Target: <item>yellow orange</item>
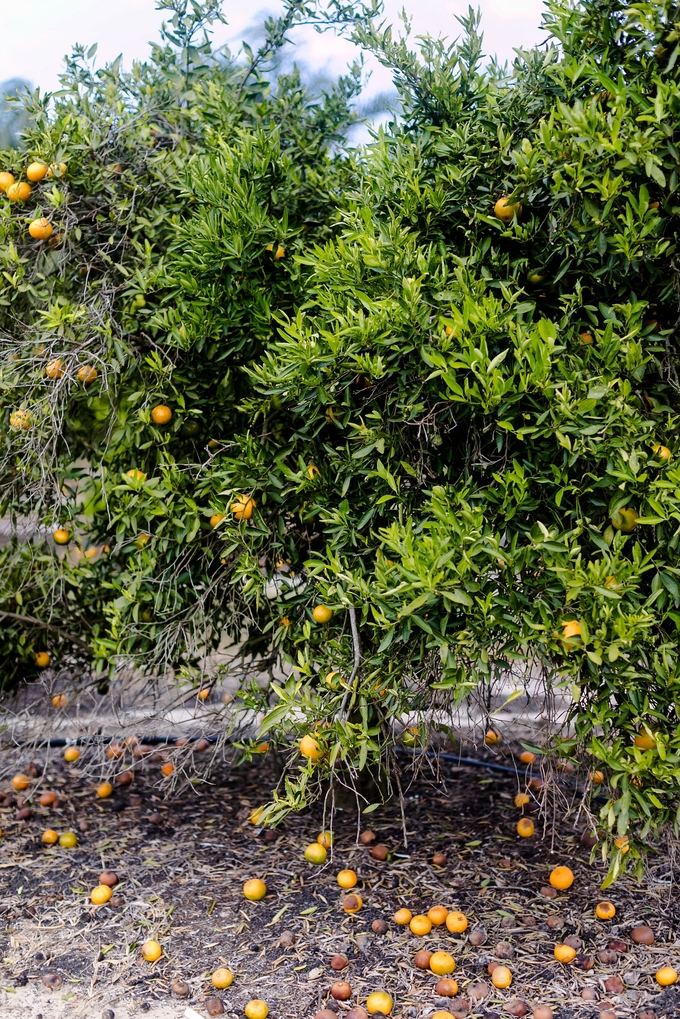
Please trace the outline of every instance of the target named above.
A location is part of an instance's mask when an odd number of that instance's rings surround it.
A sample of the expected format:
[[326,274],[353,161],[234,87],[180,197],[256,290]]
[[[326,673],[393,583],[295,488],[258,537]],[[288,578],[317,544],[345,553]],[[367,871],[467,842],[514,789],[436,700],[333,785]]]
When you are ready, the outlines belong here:
[[224,989],[229,987],[233,982],[233,972],[227,968],[223,967],[213,972],[211,979],[214,986],[219,989]]
[[21,408],[11,413],[9,421],[11,428],[15,430],[27,430],[31,425],[32,421],[29,411],[23,408]]
[[[50,663],[51,658],[49,653],[45,651],[40,651],[35,653],[35,663],[38,668],[46,668]],[[57,695],[53,700],[53,704],[58,707],[63,707],[66,702],[64,695]],[[60,703],[55,703],[56,699],[60,701]],[[64,697],[63,703],[61,702]]]
[[257,505],[256,501],[251,496],[245,495],[239,495],[231,505],[231,510],[234,516],[237,521],[247,520],[251,518]]
[[92,889],[90,894],[90,898],[93,904],[98,905],[108,902],[112,896],[112,889],[107,885],[101,884]]
[[661,986],[669,986],[676,983],[678,980],[678,972],[670,966],[665,966],[656,971],[655,976],[657,983]]
[[0,174],[0,192],[5,193],[9,187],[15,183],[15,178],[13,174],[5,171],[1,171]]
[[524,750],[519,756],[520,763],[521,762],[529,765],[535,763],[536,759],[536,754],[528,750]]
[[631,533],[637,527],[638,516],[637,512],[632,508],[624,507],[619,510],[611,519],[611,523],[615,530],[620,530],[623,534]]
[[554,949],[554,956],[557,961],[564,963],[568,963],[574,960],[578,952],[572,946],[565,944],[557,944]]
[[260,879],[250,879],[243,884],[243,893],[245,898],[251,901],[261,901],[265,896],[267,891],[265,883]]
[[462,933],[468,928],[468,920],[464,913],[455,910],[449,912],[446,918],[446,926],[448,931],[452,933]]
[[325,863],[327,858],[327,851],[323,846],[315,842],[307,846],[304,852],[304,856],[307,862],[317,865],[321,865]]
[[534,834],[535,828],[534,822],[530,818],[524,817],[517,822],[516,830],[518,835],[523,838],[529,838]]
[[350,869],[343,869],[337,875],[337,882],[340,887],[346,889],[350,889],[356,886],[358,879],[356,872]]
[[44,179],[48,172],[48,165],[40,161],[35,161],[30,163],[26,170],[26,175],[29,181],[35,183]]
[[654,749],[657,747],[655,736],[644,730],[642,730],[634,737],[634,744],[640,749],[647,750]]
[[45,371],[47,376],[52,379],[60,379],[65,373],[66,369],[62,359],[55,359],[47,363]]
[[90,365],[84,365],[79,368],[77,375],[78,378],[85,387],[91,384],[97,379],[98,375],[97,369]]
[[54,844],[58,841],[59,837],[58,833],[52,829],[48,829],[43,832],[41,839],[43,843],[50,845]]
[[5,192],[10,201],[19,202],[26,202],[32,193],[32,187],[27,182],[16,182],[7,187],[6,192]]
[[158,941],[151,939],[143,944],[141,949],[143,957],[147,962],[155,962],[162,956],[162,949]]
[[113,792],[113,785],[109,782],[105,781],[98,786],[96,790],[96,793],[99,798],[107,798],[111,796]]
[[491,981],[496,988],[503,989],[509,987],[512,983],[512,974],[509,968],[503,965],[495,967],[491,975]]
[[424,936],[430,933],[432,929],[432,922],[427,915],[415,915],[410,921],[409,926],[412,933],[418,936]]
[[525,793],[518,793],[514,798],[514,805],[519,808],[522,808],[530,803],[530,797]]
[[244,1006],[244,1013],[247,1019],[267,1019],[269,1012],[267,1003],[261,999],[252,999]]
[[28,231],[30,236],[34,239],[41,240],[47,240],[53,234],[53,228],[48,219],[43,216],[32,221],[29,225]]
[[550,885],[554,888],[560,890],[565,890],[571,887],[574,881],[574,875],[570,868],[566,866],[559,866],[553,869],[549,877]]
[[447,952],[439,951],[432,954],[429,965],[430,970],[436,975],[443,976],[450,974],[455,970],[456,966],[454,958]]
[[210,517],[210,526],[215,529],[225,518],[224,514],[217,513]]
[[161,404],[154,407],[151,412],[151,418],[154,423],[160,426],[167,424],[172,419],[173,413],[170,407]]
[[324,605],[320,604],[315,606],[312,612],[312,616],[315,622],[322,624],[329,622],[333,614],[332,610]]
[[577,636],[581,636],[582,631],[581,624],[578,620],[568,620],[562,622],[562,638],[567,639]]
[[12,785],[16,791],[23,791],[27,789],[30,785],[30,778],[24,774],[21,773],[14,776],[12,780]]
[[501,735],[493,729],[489,729],[485,735],[485,743],[490,746],[496,745],[500,743],[502,739]]
[[126,477],[127,477],[134,481],[142,482],[146,481],[146,474],[140,470],[136,468],[130,468],[126,473]]
[[317,741],[311,735],[306,735],[300,740],[299,747],[300,753],[304,756],[315,762],[319,760],[323,755],[323,750]]
[[393,915],[394,922],[400,925],[408,925],[413,917],[411,911],[406,908],[400,908]]
[[65,528],[57,528],[53,533],[52,537],[55,544],[59,545],[63,545],[67,544],[71,540],[71,536],[70,532]]
[[657,455],[659,459],[666,461],[671,459],[672,455],[671,450],[664,445],[660,444],[654,444],[652,447],[653,452]]
[[370,1015],[378,1012],[388,1016],[391,1012],[393,1007],[393,1001],[391,997],[387,992],[379,991],[370,993],[367,999],[366,1004],[366,1009]]
[[438,926],[445,923],[448,915],[448,910],[442,906],[438,905],[430,908],[428,911],[427,915],[433,925]]
[[78,843],[77,836],[72,832],[65,832],[60,835],[58,839],[58,844],[64,848],[75,848]]
[[174,773],[175,769],[173,763],[168,762],[161,765],[161,771],[163,775],[167,777]]
[[613,918],[616,913],[616,909],[613,903],[606,900],[597,904],[595,908],[595,913],[597,918],[603,920],[608,920]]
[[317,843],[327,849],[331,847],[333,843],[333,834],[329,831],[322,831],[317,837]]
[[81,755],[80,751],[75,747],[67,747],[63,755],[65,760],[69,763],[73,763],[79,759]]

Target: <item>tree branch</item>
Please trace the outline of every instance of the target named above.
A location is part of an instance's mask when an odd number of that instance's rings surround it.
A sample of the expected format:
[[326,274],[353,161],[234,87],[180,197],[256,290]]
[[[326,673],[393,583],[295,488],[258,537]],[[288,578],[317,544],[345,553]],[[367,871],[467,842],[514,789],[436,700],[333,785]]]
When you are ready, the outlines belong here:
[[0,610],[0,618],[6,618],[40,627],[57,634],[67,641],[85,649],[91,654],[91,648],[86,642],[57,625],[49,623],[33,617]]

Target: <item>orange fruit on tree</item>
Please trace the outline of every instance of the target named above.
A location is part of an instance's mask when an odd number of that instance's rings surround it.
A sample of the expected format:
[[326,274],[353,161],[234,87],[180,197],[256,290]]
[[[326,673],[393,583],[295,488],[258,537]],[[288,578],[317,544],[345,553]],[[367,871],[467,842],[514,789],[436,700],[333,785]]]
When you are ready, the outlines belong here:
[[41,240],[45,240],[49,239],[53,232],[53,228],[48,219],[44,217],[41,217],[34,220],[29,224],[28,231],[30,236],[34,239]]
[[29,181],[35,183],[44,179],[48,172],[48,165],[40,161],[34,161],[29,164],[26,170],[26,175]]
[[582,345],[589,345],[594,342],[592,334],[588,332],[581,332],[580,335],[580,340]]
[[678,973],[672,966],[665,966],[656,971],[655,978],[658,984],[665,987],[675,984],[678,980]]
[[249,820],[253,825],[257,825],[260,821],[264,813],[264,807],[260,807],[254,809],[249,816]]
[[67,164],[63,162],[59,163],[60,164],[54,163],[50,164],[47,174],[48,178],[52,176],[58,172],[59,176],[64,176],[67,172]]
[[151,412],[151,418],[154,423],[160,426],[169,423],[173,415],[171,408],[166,405],[161,404],[154,407]]
[[317,843],[327,849],[331,847],[333,843],[333,834],[329,831],[322,831],[317,837]]
[[448,915],[448,910],[442,906],[438,905],[431,907],[428,911],[427,916],[435,927],[445,923]]
[[332,610],[323,604],[319,604],[314,607],[312,614],[314,621],[320,624],[324,624],[329,622],[333,614]]
[[29,788],[31,781],[29,777],[22,773],[18,773],[12,779],[12,785],[16,791],[23,791]]
[[96,793],[99,798],[107,798],[111,796],[113,792],[113,787],[111,783],[106,781],[97,786]]
[[65,528],[60,527],[54,531],[52,537],[56,545],[66,545],[71,539],[71,533]]
[[[48,652],[44,651],[35,652],[34,658],[36,666],[40,668],[46,668],[50,663],[50,656]],[[65,698],[63,703],[55,703],[58,699],[60,702],[64,695],[57,695],[53,699],[53,704],[57,707],[63,707],[66,703]]]
[[412,933],[418,936],[424,936],[430,933],[432,929],[432,922],[427,915],[415,915],[408,924]]
[[62,359],[55,359],[47,363],[45,371],[47,376],[52,379],[60,379],[65,373],[66,369]]
[[520,203],[511,203],[506,195],[497,200],[494,206],[494,215],[504,223],[510,223],[516,216],[518,219],[522,211],[522,207]]
[[620,836],[615,839],[615,846],[623,855],[629,851],[630,847],[628,836],[624,835],[625,836]]
[[244,1006],[244,1013],[247,1019],[267,1019],[269,1012],[267,1003],[261,999],[252,999]]
[[393,1000],[387,992],[381,991],[377,991],[371,993],[368,997],[366,1003],[366,1009],[370,1015],[379,1012],[387,1016],[391,1013],[393,1006]]
[[94,366],[88,365],[83,365],[78,369],[77,376],[83,385],[87,386],[93,383],[98,378],[98,371]]
[[436,951],[431,957],[429,965],[430,970],[436,975],[443,976],[450,974],[455,970],[456,966],[455,960],[449,953],[441,951]]
[[300,740],[299,749],[301,754],[314,762],[318,761],[323,755],[323,751],[319,743],[311,735],[306,735]]
[[173,764],[169,762],[165,762],[161,767],[161,771],[163,775],[167,777],[174,773],[175,768]]
[[140,470],[136,468],[132,468],[127,471],[125,476],[129,478],[134,481],[142,482],[146,481],[146,474]]
[[530,798],[528,794],[524,793],[518,793],[514,798],[514,805],[518,808],[522,808],[530,803]]
[[90,894],[90,898],[93,904],[97,905],[104,904],[110,900],[112,896],[112,889],[107,885],[101,884],[92,889]]
[[3,170],[0,174],[0,192],[5,193],[9,187],[15,183],[15,176],[11,173]]
[[233,975],[232,971],[222,966],[213,972],[211,979],[213,986],[219,989],[224,989],[229,987],[233,982]]
[[582,631],[581,624],[578,620],[568,620],[562,622],[562,635],[563,639],[569,639],[577,636],[581,636]]
[[63,755],[65,760],[69,763],[73,763],[80,758],[81,754],[77,747],[67,747]]
[[518,835],[523,838],[529,838],[534,834],[535,828],[534,822],[530,818],[524,817],[517,822],[516,830]]
[[363,901],[361,897],[358,893],[352,893],[344,898],[343,903],[343,910],[349,914],[353,914],[359,912],[363,905]]
[[43,843],[50,845],[54,844],[58,841],[59,837],[58,833],[52,829],[48,829],[43,832],[41,839]]
[[618,510],[616,514],[611,519],[611,523],[615,530],[620,530],[623,534],[631,533],[636,528],[639,517],[637,512],[631,508],[625,507]]
[[243,896],[250,901],[260,901],[265,897],[267,890],[265,883],[260,879],[250,879],[243,884]]
[[616,909],[613,903],[606,900],[597,904],[595,908],[595,913],[597,918],[603,920],[608,920],[613,918],[616,913]]
[[557,944],[554,949],[554,956],[557,961],[564,963],[569,963],[573,961],[577,954],[577,951],[571,945],[563,944]]
[[411,911],[404,907],[396,911],[393,916],[394,922],[400,925],[408,925],[413,917]]
[[664,445],[660,444],[655,444],[652,446],[652,450],[658,457],[658,458],[664,461],[671,459],[672,455],[671,450]]
[[603,772],[599,770],[592,771],[591,780],[594,785],[598,785],[604,783],[605,776]]
[[72,832],[66,832],[59,835],[58,842],[59,846],[66,848],[75,848],[78,843],[77,836]]
[[529,765],[535,763],[536,759],[536,754],[528,750],[524,750],[519,756],[519,760],[523,763]]
[[252,496],[244,495],[240,495],[232,503],[230,508],[236,520],[239,521],[250,519],[257,504]]
[[485,744],[491,746],[499,744],[502,740],[501,735],[496,731],[490,728],[485,735]]
[[24,202],[28,200],[32,192],[30,184],[23,182],[16,182],[7,187],[6,192],[5,192],[10,201],[19,202]]
[[655,736],[645,730],[641,730],[634,738],[634,743],[637,748],[645,750],[656,749],[657,745]]
[[307,469],[308,477],[313,480],[315,476],[321,477],[321,474],[317,466],[312,464]]
[[571,887],[574,881],[574,875],[570,868],[566,866],[558,866],[551,871],[549,878],[549,882],[552,887],[559,890],[565,890]]
[[337,875],[337,882],[340,887],[346,889],[350,889],[356,886],[358,879],[356,872],[350,869],[343,869]]
[[225,519],[225,515],[220,513],[216,513],[211,516],[210,521],[210,527],[214,528],[218,527],[221,522]]
[[150,939],[143,944],[141,949],[143,957],[147,962],[155,962],[162,956],[162,949],[159,943],[154,939]]
[[446,926],[448,931],[452,933],[462,933],[468,928],[468,920],[464,913],[455,910],[449,912],[446,918]]
[[204,688],[199,690],[197,694],[198,699],[204,702],[209,698],[210,692],[209,688]]
[[11,413],[9,421],[11,428],[15,430],[27,430],[31,425],[32,421],[29,411],[23,408],[21,408]]
[[68,699],[65,694],[56,694],[52,699],[52,703],[55,708],[64,708],[68,703]]
[[317,865],[321,865],[325,863],[327,858],[327,851],[323,846],[315,842],[307,846],[304,852],[304,856],[307,862]]
[[501,965],[495,967],[491,975],[491,981],[496,988],[503,989],[509,987],[512,983],[512,973],[508,967]]

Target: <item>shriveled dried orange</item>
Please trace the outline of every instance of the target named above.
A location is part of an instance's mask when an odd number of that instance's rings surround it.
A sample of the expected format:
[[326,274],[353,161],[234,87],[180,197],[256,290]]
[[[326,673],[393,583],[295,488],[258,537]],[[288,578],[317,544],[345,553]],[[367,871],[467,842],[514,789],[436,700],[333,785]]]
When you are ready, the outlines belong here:
[[408,925],[413,917],[412,912],[403,906],[395,912],[393,916],[393,921],[399,925]]
[[435,986],[435,993],[440,996],[448,997],[448,996],[452,997],[458,994],[459,987],[457,981],[452,978],[441,978]]
[[360,895],[356,893],[352,893],[344,898],[343,903],[343,907],[344,911],[350,914],[356,913],[363,907],[363,901]]
[[243,884],[243,893],[245,898],[251,901],[259,901],[265,897],[267,891],[265,883],[260,879],[250,879]]
[[110,900],[112,896],[112,889],[107,885],[101,884],[92,889],[90,894],[90,898],[93,904],[98,905],[104,904]]
[[512,983],[512,973],[508,967],[500,965],[495,967],[491,976],[491,981],[496,988],[503,989],[509,987]]
[[573,961],[577,954],[577,951],[571,945],[563,944],[557,944],[554,949],[554,956],[557,961],[564,963],[569,963]]
[[550,885],[554,888],[560,890],[565,890],[571,887],[574,881],[574,875],[570,868],[566,866],[559,866],[553,869],[549,877]]
[[604,900],[596,905],[595,912],[597,918],[603,920],[608,920],[613,918],[616,913],[616,909],[613,903],[607,900]]
[[530,837],[534,834],[535,828],[534,822],[530,818],[522,817],[518,822],[516,828],[517,834],[521,837],[526,838]]
[[350,869],[340,870],[337,876],[337,882],[340,887],[346,889],[354,888],[357,883],[358,879],[356,872]]
[[428,911],[427,916],[435,927],[445,923],[448,915],[448,910],[444,907],[440,905],[431,907]]
[[409,924],[410,929],[412,933],[418,936],[424,936],[430,933],[432,929],[432,923],[428,916],[420,914],[420,915],[413,916]]
[[455,910],[449,912],[445,921],[448,931],[452,933],[462,933],[468,928],[468,920],[464,913]]
[[456,967],[455,959],[447,952],[439,951],[433,954],[430,960],[429,967],[432,972],[437,975],[442,976],[448,975],[454,971]]

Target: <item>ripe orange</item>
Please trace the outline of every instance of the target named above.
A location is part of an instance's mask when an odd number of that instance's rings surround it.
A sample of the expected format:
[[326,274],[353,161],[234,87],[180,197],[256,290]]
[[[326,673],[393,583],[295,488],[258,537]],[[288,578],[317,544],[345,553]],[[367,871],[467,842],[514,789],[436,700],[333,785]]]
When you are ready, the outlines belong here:
[[69,763],[73,763],[79,759],[81,755],[80,751],[75,747],[67,747],[63,755],[65,760]]
[[124,751],[124,747],[118,742],[112,742],[107,749],[106,754],[107,758],[112,759],[119,759],[123,755]]
[[53,228],[48,219],[44,217],[40,217],[29,224],[28,230],[29,234],[33,239],[42,240],[47,240],[53,234]]
[[278,260],[282,259],[285,255],[285,250],[282,245],[278,245],[276,251],[274,255],[274,260],[278,261]]
[[433,954],[430,960],[429,967],[433,974],[440,976],[445,976],[455,971],[456,965],[454,958],[448,952],[438,951]]
[[391,997],[387,992],[379,991],[370,993],[367,999],[366,1004],[366,1009],[370,1015],[378,1012],[388,1016],[391,1012],[393,1007],[393,1001]]
[[320,624],[324,624],[329,622],[333,614],[332,610],[325,605],[319,604],[314,607],[312,614],[314,621]]
[[15,178],[13,174],[5,171],[1,171],[0,174],[0,192],[5,193],[9,187],[15,183]]
[[31,186],[25,182],[16,182],[7,187],[6,192],[5,192],[10,201],[23,202],[27,201],[32,192]]
[[652,450],[658,457],[658,458],[665,461],[670,459],[672,456],[670,449],[664,445],[659,444],[655,444],[652,446]]
[[636,528],[638,519],[638,514],[633,508],[623,507],[611,518],[611,523],[615,530],[620,530],[623,534],[631,533]]
[[269,1012],[268,1006],[264,1000],[260,999],[252,999],[244,1006],[244,1013],[247,1019],[267,1019]]
[[27,789],[30,785],[30,778],[22,773],[19,773],[13,777],[12,782],[13,787],[17,791],[23,791]]
[[406,908],[400,908],[394,913],[393,918],[398,925],[408,925],[413,917],[411,911]]
[[593,336],[588,332],[583,332],[580,334],[580,338],[582,345],[589,345],[593,343]]
[[250,879],[243,884],[243,891],[244,897],[250,901],[260,901],[265,897],[267,890],[265,883],[260,879]]
[[323,755],[323,751],[319,743],[310,735],[306,735],[300,740],[299,749],[301,754],[314,762],[318,761]]
[[523,763],[529,765],[535,763],[536,759],[536,754],[528,750],[524,750],[519,756],[519,760]]
[[603,920],[608,920],[613,918],[616,913],[616,909],[613,903],[606,900],[597,904],[595,908],[595,913],[597,918]]
[[341,888],[348,889],[355,887],[358,880],[356,872],[350,869],[340,870],[337,876],[337,883]]
[[512,973],[508,967],[500,965],[495,967],[491,976],[491,982],[496,988],[503,989],[509,987],[512,983]]
[[497,200],[494,206],[494,215],[504,223],[510,223],[517,215],[517,219],[521,215],[522,207],[520,203],[511,203],[506,195]]
[[168,762],[161,765],[161,771],[163,775],[167,777],[174,773],[175,769],[173,763]]
[[[439,1010],[432,1014],[432,1019],[455,1019],[452,1013],[447,1010]],[[455,981],[452,982],[455,983]]]
[[630,848],[628,836],[620,836],[615,839],[615,845],[618,850],[623,854],[627,853]]
[[30,163],[26,170],[26,175],[29,181],[35,183],[44,179],[48,172],[48,165],[40,161],[35,161]]
[[110,900],[112,896],[112,889],[107,885],[101,884],[92,889],[90,896],[92,903],[96,905],[104,904]]
[[327,849],[331,847],[333,843],[333,834],[329,831],[322,831],[317,837],[317,843]]
[[58,841],[59,846],[66,848],[75,848],[78,843],[77,836],[71,832],[67,832],[60,835]]
[[561,890],[565,890],[571,887],[574,881],[574,875],[570,868],[566,866],[559,866],[553,869],[549,877],[549,882],[552,887]]
[[321,477],[321,473],[316,465],[310,465],[307,469],[308,477],[313,480],[315,476]]
[[143,957],[147,962],[155,962],[162,956],[162,949],[158,941],[151,939],[143,944],[141,949]]
[[344,898],[343,903],[343,907],[344,911],[350,914],[356,913],[363,907],[363,901],[361,897],[358,893],[352,893]]
[[530,803],[530,797],[525,793],[518,793],[514,798],[514,805],[518,808],[522,808]]
[[71,533],[65,528],[58,528],[52,533],[53,541],[58,545],[66,545],[71,539]]
[[160,426],[167,424],[172,419],[173,413],[170,407],[161,404],[154,407],[151,412],[151,418],[154,423]]
[[[35,663],[38,668],[46,668],[50,663],[50,654],[45,651],[40,651],[35,653]],[[53,704],[57,707],[61,707],[65,706],[66,700],[63,695],[56,695],[53,699]]]
[[535,828],[534,822],[530,818],[524,817],[517,822],[516,830],[518,835],[523,838],[529,838],[534,834]]
[[678,981],[678,972],[673,968],[669,966],[666,966],[659,969],[655,974],[655,978],[658,984],[665,987],[674,984]]
[[26,430],[30,427],[32,422],[30,414],[28,410],[21,408],[11,413],[9,421],[11,428],[15,430]]
[[233,973],[228,968],[222,967],[213,972],[211,980],[214,986],[219,989],[224,989],[229,987],[233,982]]
[[455,910],[448,913],[446,920],[446,926],[448,931],[452,933],[462,933],[468,928],[468,920],[464,913]]
[[45,370],[48,377],[52,379],[58,379],[64,376],[66,370],[62,359],[54,359],[48,363]]
[[581,624],[578,620],[568,620],[562,622],[562,638],[567,639],[577,636],[581,636],[582,631]]
[[210,521],[210,525],[213,529],[219,526],[219,525],[225,518],[224,514],[216,513],[211,516]]
[[448,915],[448,910],[442,906],[433,906],[428,911],[427,916],[435,927],[445,923]]
[[132,468],[126,472],[126,477],[127,477],[134,481],[142,482],[146,481],[146,474],[140,470],[136,468]]
[[48,829],[43,832],[42,837],[42,842],[50,845],[54,844],[58,841],[59,837],[58,833],[54,830]]
[[113,792],[113,787],[111,783],[106,781],[97,786],[96,793],[99,798],[107,798],[111,796]]
[[84,386],[88,386],[96,380],[98,376],[98,372],[97,369],[90,365],[82,365],[77,372],[77,376]]
[[572,946],[565,944],[557,944],[554,949],[554,956],[557,961],[565,963],[570,963],[577,956],[577,951]]
[[56,793],[52,791],[46,791],[39,796],[39,802],[41,806],[52,806],[57,803],[58,797]]
[[424,936],[430,933],[432,929],[432,921],[425,915],[416,915],[410,921],[409,926],[412,933],[418,936]]
[[251,518],[257,505],[256,501],[251,496],[243,495],[239,495],[231,505],[231,510],[234,516],[237,521],[247,520]]
[[599,770],[595,770],[591,776],[591,780],[593,785],[598,785],[604,782],[605,777],[603,772]]
[[210,692],[209,688],[204,688],[199,690],[197,694],[198,699],[204,702],[209,698]]
[[325,863],[327,858],[327,851],[323,846],[317,843],[312,843],[305,848],[304,855],[305,859],[310,863],[317,865],[321,865]]
[[499,744],[502,740],[501,735],[493,729],[489,729],[485,735],[485,744],[491,746]]
[[655,736],[644,730],[642,730],[634,737],[634,744],[639,748],[645,750],[656,749],[656,741]]
[[[65,694],[56,694],[52,699],[52,703],[54,707],[59,709],[64,707],[68,704],[68,699]],[[36,654],[36,659],[38,657]]]

